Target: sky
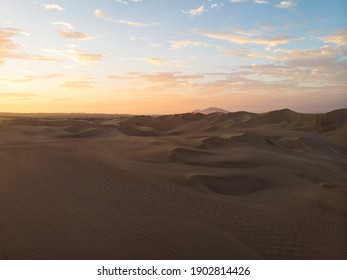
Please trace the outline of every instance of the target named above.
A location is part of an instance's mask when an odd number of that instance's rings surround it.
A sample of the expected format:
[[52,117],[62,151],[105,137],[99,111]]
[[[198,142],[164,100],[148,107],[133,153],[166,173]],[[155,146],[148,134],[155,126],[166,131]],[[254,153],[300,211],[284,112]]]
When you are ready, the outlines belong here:
[[213,106],[235,111],[263,112],[285,108],[307,113],[324,112],[347,107],[347,1],[343,0],[203,0],[0,0],[0,112],[55,112],[145,114],[166,114],[181,113]]

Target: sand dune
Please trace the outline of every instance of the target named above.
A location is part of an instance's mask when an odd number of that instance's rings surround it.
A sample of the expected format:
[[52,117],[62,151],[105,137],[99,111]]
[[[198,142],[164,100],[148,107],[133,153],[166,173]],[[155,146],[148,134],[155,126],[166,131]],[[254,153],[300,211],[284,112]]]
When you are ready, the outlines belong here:
[[258,125],[261,124],[267,125],[270,124],[274,124],[278,126],[294,129],[303,130],[322,132],[334,131],[342,128],[346,126],[346,110],[338,110],[324,114],[303,114],[292,111],[288,109],[284,109],[259,115],[254,119],[254,123]]
[[260,114],[244,112],[203,114],[197,113],[161,116],[82,116],[36,115],[21,116],[0,114],[0,259],[347,259],[347,109],[321,114],[302,114],[286,109]]

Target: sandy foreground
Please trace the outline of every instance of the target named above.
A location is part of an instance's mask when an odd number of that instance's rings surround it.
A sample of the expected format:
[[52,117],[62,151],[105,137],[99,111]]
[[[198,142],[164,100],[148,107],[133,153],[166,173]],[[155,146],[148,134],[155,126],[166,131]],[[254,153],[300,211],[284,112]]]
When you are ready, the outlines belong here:
[[119,116],[103,118],[23,117],[1,115],[0,123],[0,259],[347,259],[347,108],[324,114],[310,115],[283,110],[260,114],[243,112],[205,115],[199,113],[164,116]]

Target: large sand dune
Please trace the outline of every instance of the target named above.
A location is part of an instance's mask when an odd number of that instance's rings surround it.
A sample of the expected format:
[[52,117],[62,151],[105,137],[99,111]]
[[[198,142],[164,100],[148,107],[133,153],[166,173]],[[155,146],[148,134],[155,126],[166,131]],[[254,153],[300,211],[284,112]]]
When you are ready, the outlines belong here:
[[163,116],[101,116],[97,118],[69,116],[0,116],[0,259],[347,259],[347,108],[324,114],[301,114],[286,109],[260,114],[246,112],[205,114],[197,113]]

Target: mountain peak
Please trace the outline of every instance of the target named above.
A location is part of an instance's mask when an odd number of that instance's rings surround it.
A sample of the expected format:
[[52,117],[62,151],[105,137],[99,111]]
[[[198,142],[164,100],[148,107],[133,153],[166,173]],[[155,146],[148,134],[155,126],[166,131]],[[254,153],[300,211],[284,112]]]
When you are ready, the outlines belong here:
[[195,113],[209,114],[214,113],[229,113],[229,111],[219,108],[215,107],[208,107],[210,108],[206,108],[201,110],[200,109],[192,111]]

